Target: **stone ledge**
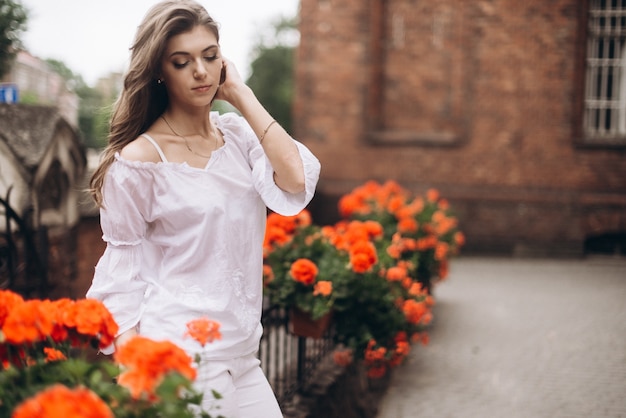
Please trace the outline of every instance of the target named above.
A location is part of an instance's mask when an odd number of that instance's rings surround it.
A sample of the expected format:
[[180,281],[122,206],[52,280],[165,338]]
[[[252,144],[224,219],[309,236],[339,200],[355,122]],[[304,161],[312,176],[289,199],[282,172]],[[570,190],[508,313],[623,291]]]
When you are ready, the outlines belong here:
[[291,401],[282,406],[284,418],[375,418],[377,414],[379,401],[389,385],[389,374],[381,379],[373,380],[367,378],[365,369],[361,363],[351,365],[347,367],[340,367],[335,364],[330,354],[320,363],[309,385],[301,390]]

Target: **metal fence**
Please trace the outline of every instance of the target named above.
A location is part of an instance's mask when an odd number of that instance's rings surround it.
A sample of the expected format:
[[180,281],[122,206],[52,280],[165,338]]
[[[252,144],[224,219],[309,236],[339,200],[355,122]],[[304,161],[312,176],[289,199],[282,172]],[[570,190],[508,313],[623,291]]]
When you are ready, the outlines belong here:
[[323,338],[315,339],[296,336],[289,331],[289,316],[285,310],[274,306],[266,308],[263,312],[262,321],[264,331],[260,346],[259,355],[262,367],[281,405],[290,399],[309,382],[316,368],[323,358],[333,350],[334,346],[330,329]]

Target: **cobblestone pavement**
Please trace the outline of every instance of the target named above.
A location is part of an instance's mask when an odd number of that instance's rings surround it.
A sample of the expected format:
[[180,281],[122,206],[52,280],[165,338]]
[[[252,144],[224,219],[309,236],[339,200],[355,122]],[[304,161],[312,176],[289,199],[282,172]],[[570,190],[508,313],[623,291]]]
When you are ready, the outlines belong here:
[[415,346],[406,363],[393,372],[388,390],[381,401],[378,418],[553,418],[568,417],[603,418],[626,417],[626,258],[593,257],[582,260],[563,260],[476,258],[459,258],[452,261],[450,278],[436,286],[434,293],[437,301],[428,347]]

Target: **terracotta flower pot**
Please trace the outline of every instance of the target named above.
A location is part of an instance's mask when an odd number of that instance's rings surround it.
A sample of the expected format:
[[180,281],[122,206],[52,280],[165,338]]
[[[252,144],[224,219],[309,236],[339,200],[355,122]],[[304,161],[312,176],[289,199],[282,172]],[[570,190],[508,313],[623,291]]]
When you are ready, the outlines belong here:
[[290,332],[298,336],[318,339],[323,337],[330,325],[330,321],[332,316],[332,311],[329,311],[327,314],[316,320],[312,320],[310,313],[301,310],[297,308],[292,308],[290,311]]

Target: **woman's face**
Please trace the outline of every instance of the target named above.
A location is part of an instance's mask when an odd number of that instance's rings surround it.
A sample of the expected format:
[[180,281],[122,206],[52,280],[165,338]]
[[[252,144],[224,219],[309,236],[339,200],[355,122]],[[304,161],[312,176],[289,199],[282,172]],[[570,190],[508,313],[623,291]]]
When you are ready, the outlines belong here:
[[171,105],[194,106],[206,106],[210,105],[219,85],[221,70],[223,65],[219,46],[215,35],[208,29],[202,26],[196,26],[190,31],[172,37],[168,43],[161,64],[163,81],[166,87]]

